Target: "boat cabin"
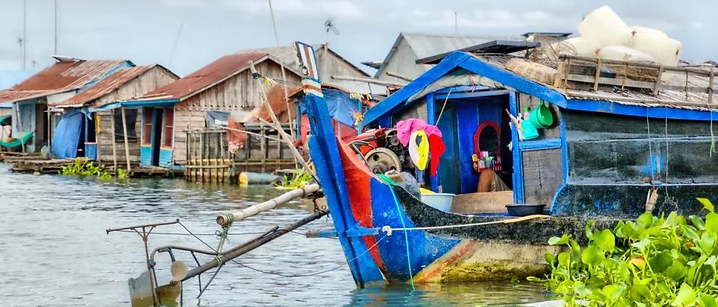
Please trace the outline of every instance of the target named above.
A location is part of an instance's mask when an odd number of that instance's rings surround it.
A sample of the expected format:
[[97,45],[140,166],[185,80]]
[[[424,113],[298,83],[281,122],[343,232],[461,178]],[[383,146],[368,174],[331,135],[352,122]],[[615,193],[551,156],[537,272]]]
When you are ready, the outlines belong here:
[[425,181],[424,188],[439,192],[456,194],[451,212],[460,213],[505,213],[507,204],[543,204],[555,216],[583,215],[589,216],[636,217],[645,211],[663,212],[677,209],[684,214],[698,213],[702,207],[694,198],[705,197],[715,201],[718,194],[718,167],[712,125],[714,115],[712,93],[715,89],[714,71],[702,68],[668,67],[652,64],[614,61],[568,56],[552,59],[531,59],[509,55],[521,44],[512,44],[509,52],[473,53],[460,51],[416,61],[435,66],[365,113],[363,127],[393,127],[401,120],[417,118],[440,129],[446,150],[441,157],[437,174]]

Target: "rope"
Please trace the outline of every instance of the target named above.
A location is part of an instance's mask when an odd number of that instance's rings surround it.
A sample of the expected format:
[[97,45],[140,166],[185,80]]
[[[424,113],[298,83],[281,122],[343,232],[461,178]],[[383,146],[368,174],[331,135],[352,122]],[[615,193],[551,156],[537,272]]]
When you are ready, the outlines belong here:
[[[453,89],[454,88],[449,88],[449,90],[446,97],[439,115],[437,118],[435,126],[438,126],[440,120],[446,106],[450,95]],[[430,114],[429,116],[431,116]]]
[[[173,232],[157,232],[153,231],[151,235],[156,235],[179,236],[193,236],[189,233]],[[261,235],[267,232],[244,232],[242,233],[227,233],[228,236],[235,236],[256,235]],[[213,233],[194,233],[194,235],[201,236],[217,236],[217,232]],[[293,230],[289,232],[299,235],[306,236],[306,234],[298,231]],[[117,232],[135,233],[134,231],[130,230],[121,230]]]
[[653,159],[652,145],[650,127],[650,122],[649,118],[648,113],[646,113],[647,131],[648,139],[650,163],[650,167],[649,167],[651,175],[651,185],[652,187],[655,180],[655,176],[653,168],[655,167]]
[[380,229],[385,232],[390,236],[393,231],[404,231],[405,233],[409,231],[422,230],[436,230],[469,227],[481,226],[497,224],[506,224],[517,223],[535,219],[544,218],[548,218],[551,216],[545,215],[531,215],[512,219],[494,221],[464,224],[445,225],[439,226],[413,227],[392,228],[389,226],[385,226]]
[[[399,201],[396,195],[392,186],[398,185],[386,175],[380,174],[379,178],[389,185],[389,188],[393,198],[394,202],[401,224],[403,228],[406,228],[405,221],[404,222],[402,211],[399,205]],[[406,249],[407,256],[407,260],[409,275],[412,288],[412,292],[416,290],[415,285],[413,278],[413,274],[411,266],[410,248],[409,247],[408,233],[404,232],[405,245]],[[389,236],[391,232],[387,232],[386,236]]]
[[[668,145],[669,147],[668,136],[668,129],[667,114],[664,118],[664,123],[665,135],[664,133],[666,151],[665,154],[666,158],[665,159],[665,170],[666,176],[665,180],[667,184],[669,180],[669,152]],[[666,194],[665,201],[674,206],[674,208],[677,212],[678,208],[678,204],[676,200],[670,196],[669,192],[669,188],[666,184],[665,189]],[[667,113],[667,108],[665,112]]]

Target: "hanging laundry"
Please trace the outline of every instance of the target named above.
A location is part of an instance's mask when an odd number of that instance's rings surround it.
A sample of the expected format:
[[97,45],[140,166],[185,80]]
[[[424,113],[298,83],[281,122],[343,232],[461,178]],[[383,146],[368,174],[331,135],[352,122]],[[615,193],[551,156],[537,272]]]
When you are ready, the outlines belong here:
[[436,176],[441,155],[445,152],[445,145],[441,136],[441,132],[439,130],[438,134],[430,134],[428,135],[430,155],[430,176]]
[[413,132],[424,129],[428,125],[424,120],[412,118],[412,119],[403,120],[398,122],[396,126],[397,133],[397,137],[401,143],[405,147],[409,144],[410,138]]
[[425,132],[420,130],[421,131],[415,131],[411,134],[410,141],[408,149],[410,157],[412,161],[418,170],[422,170],[426,169],[429,153],[429,141]]
[[[424,130],[427,135],[427,136],[432,137],[430,136],[435,135],[439,137],[440,138],[442,137],[442,133],[440,129],[437,127],[433,125],[428,125],[422,130]],[[429,138],[430,140],[432,139],[430,138]]]

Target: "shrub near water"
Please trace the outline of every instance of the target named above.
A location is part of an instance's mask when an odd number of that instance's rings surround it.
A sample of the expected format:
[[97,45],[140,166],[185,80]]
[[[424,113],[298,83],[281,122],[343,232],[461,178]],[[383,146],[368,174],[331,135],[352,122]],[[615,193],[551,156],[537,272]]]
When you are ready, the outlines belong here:
[[[83,160],[78,158],[71,164],[62,167],[60,174],[64,175],[85,176],[96,176],[103,180],[108,180],[112,178],[112,175],[104,170],[104,168],[100,165],[94,165],[91,161]],[[123,169],[118,169],[118,178],[122,179],[127,178],[127,174]]]
[[594,230],[592,221],[585,229],[589,244],[583,248],[569,235],[551,238],[548,244],[567,247],[565,251],[556,255],[548,253],[545,257],[552,271],[543,279],[531,278],[530,280],[545,283],[548,289],[562,295],[567,306],[587,305],[592,306],[717,306],[718,290],[716,266],[718,262],[718,214],[714,212],[714,206],[706,199],[699,199],[708,212],[705,220],[696,216],[684,217],[672,212],[667,216],[656,217],[649,213],[642,214],[636,221],[619,222],[614,229]]

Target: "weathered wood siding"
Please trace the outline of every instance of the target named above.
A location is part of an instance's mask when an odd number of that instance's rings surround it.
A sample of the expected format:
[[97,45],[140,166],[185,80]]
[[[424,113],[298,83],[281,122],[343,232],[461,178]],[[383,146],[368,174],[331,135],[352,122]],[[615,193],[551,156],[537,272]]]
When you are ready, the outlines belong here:
[[321,48],[316,51],[317,56],[320,67],[319,68],[321,72],[320,78],[323,80],[330,80],[330,76],[340,76],[363,77],[369,77],[365,72],[358,70],[358,68],[348,63],[332,52],[325,52],[324,48]]
[[[264,98],[258,86],[258,81],[252,78],[251,71],[247,70],[204,91],[177,104],[176,111],[191,110],[203,111],[210,110],[221,110],[226,111],[241,110],[248,111],[262,104]],[[273,61],[265,61],[256,65],[258,72],[267,77],[277,80],[282,80],[281,66]],[[301,80],[300,77],[288,70],[285,71],[287,82],[298,86]],[[269,86],[265,86],[265,91],[269,91]]]
[[[112,143],[114,138],[114,128],[112,125],[112,111],[95,112],[96,121],[99,117],[99,122],[96,136],[98,151],[98,160],[104,163],[113,162],[113,147]],[[137,110],[137,114],[134,127],[137,138],[128,142],[129,148],[129,158],[130,162],[139,162],[140,148],[140,143],[142,130],[141,123],[142,114],[141,110]],[[126,161],[125,156],[125,145],[120,133],[116,142],[116,150],[118,163]],[[120,109],[115,109],[119,119],[121,113]],[[119,125],[122,121],[117,121]]]
[[205,128],[206,124],[205,111],[197,110],[180,109],[178,104],[175,109],[174,143],[173,158],[175,164],[186,165],[187,157],[187,130],[192,131]]
[[97,99],[97,104],[102,105],[139,97],[153,90],[168,84],[176,80],[176,77],[164,69],[158,66],[155,66],[135,79],[121,86],[109,94]]
[[383,70],[378,72],[380,74],[376,77],[380,80],[405,83],[407,81],[386,75],[385,71],[388,71],[399,74],[406,77],[415,78],[427,71],[430,66],[428,65],[418,65],[414,63],[418,58],[406,40],[402,40],[398,46],[396,51]]
[[[154,67],[135,79],[121,86],[107,95],[106,95],[95,101],[101,105],[134,98],[139,97],[155,89],[175,81],[178,78],[161,67]],[[100,120],[97,129],[98,160],[104,162],[113,161],[113,155],[112,146],[114,130],[112,123],[110,111],[96,112]],[[130,156],[130,162],[139,162],[140,148],[140,143],[142,131],[141,123],[142,119],[142,111],[138,109],[135,125],[137,140],[133,140],[129,142]],[[124,141],[119,137],[116,141],[117,161],[125,161]],[[114,110],[118,115],[115,120],[121,124],[120,109]]]

